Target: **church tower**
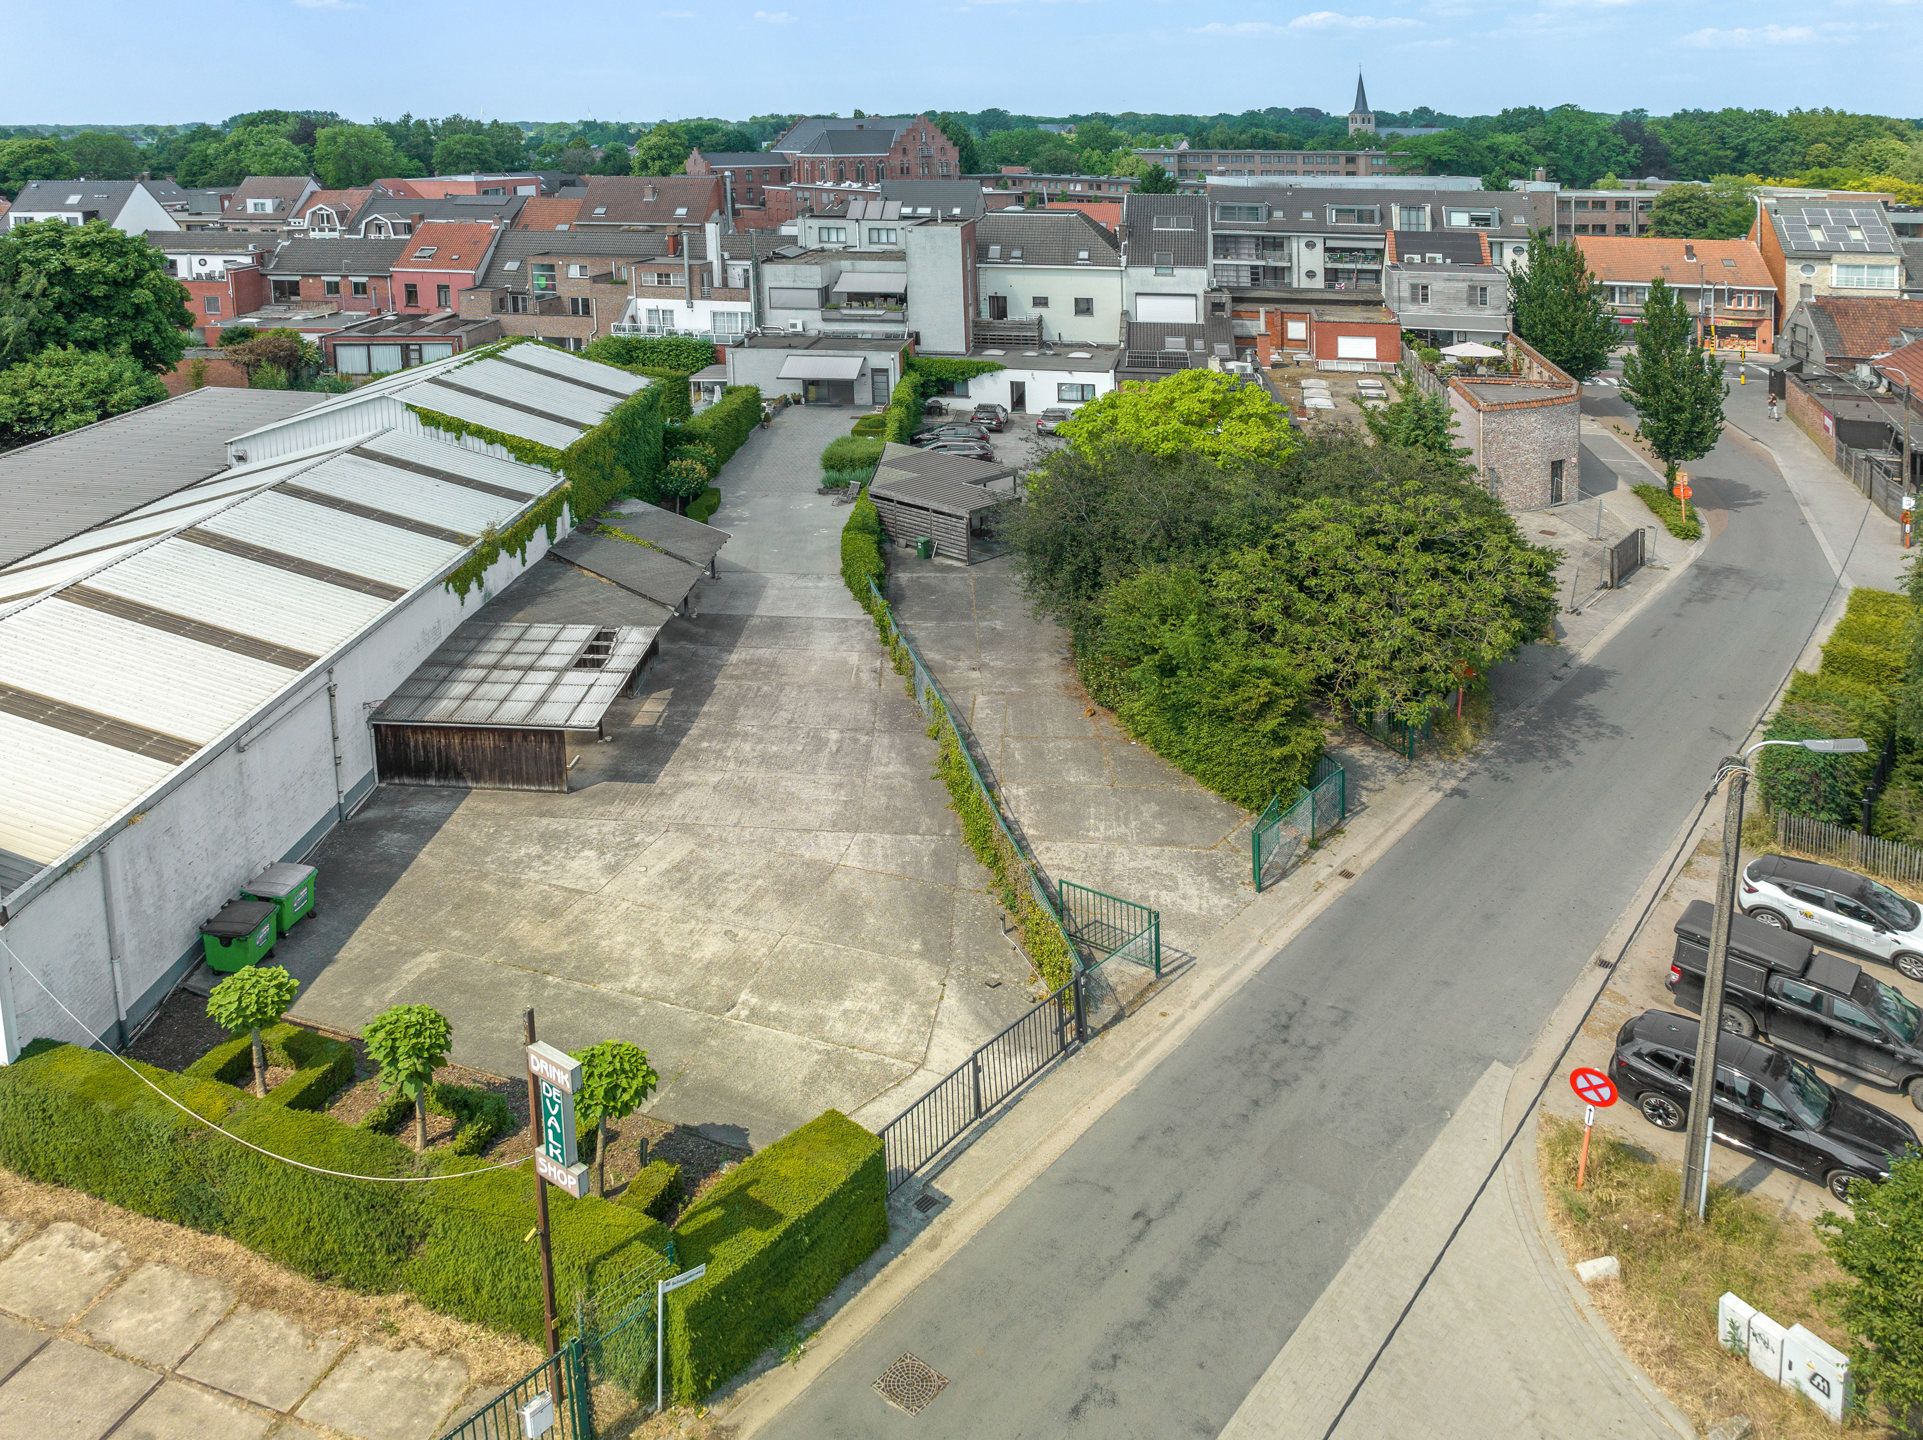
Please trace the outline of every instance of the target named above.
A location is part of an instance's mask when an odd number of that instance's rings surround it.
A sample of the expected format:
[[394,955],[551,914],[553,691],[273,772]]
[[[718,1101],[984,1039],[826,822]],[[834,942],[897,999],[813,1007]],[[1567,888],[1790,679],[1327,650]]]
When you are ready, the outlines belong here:
[[1359,69],[1357,87],[1353,106],[1348,118],[1348,133],[1352,136],[1362,132],[1373,133],[1376,128],[1375,117],[1369,106],[1364,87],[1362,75]]

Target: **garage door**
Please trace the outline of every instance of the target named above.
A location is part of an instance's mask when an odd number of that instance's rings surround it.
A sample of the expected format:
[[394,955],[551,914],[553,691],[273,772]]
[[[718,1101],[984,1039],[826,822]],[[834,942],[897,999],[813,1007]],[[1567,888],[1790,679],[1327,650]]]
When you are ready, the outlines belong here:
[[1375,336],[1337,336],[1337,358],[1342,359],[1373,360],[1377,358],[1376,340]]
[[1136,320],[1148,323],[1196,323],[1198,318],[1198,304],[1196,295],[1139,294],[1136,298]]

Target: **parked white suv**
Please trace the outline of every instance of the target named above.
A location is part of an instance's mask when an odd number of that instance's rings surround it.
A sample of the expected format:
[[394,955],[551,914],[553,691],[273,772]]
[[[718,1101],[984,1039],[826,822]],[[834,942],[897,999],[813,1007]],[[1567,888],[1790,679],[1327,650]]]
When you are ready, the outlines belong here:
[[1762,855],[1745,868],[1737,899],[1740,909],[1759,922],[1801,933],[1814,941],[1894,964],[1905,977],[1923,982],[1923,910],[1881,884],[1841,868],[1778,855]]

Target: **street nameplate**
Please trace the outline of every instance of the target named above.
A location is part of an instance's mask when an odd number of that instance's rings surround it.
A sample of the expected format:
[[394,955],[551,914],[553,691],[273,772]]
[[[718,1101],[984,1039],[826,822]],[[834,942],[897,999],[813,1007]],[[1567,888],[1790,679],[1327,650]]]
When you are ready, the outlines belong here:
[[535,1155],[535,1168],[540,1179],[555,1186],[576,1199],[584,1198],[588,1190],[588,1166],[578,1163],[563,1167],[547,1157],[543,1152],[537,1151]]
[[578,1062],[559,1049],[544,1042],[536,1042],[527,1046],[527,1064],[536,1078],[571,1095],[579,1088],[581,1081],[581,1068]]
[[700,1279],[705,1275],[706,1265],[705,1263],[659,1283],[662,1296],[675,1290]]

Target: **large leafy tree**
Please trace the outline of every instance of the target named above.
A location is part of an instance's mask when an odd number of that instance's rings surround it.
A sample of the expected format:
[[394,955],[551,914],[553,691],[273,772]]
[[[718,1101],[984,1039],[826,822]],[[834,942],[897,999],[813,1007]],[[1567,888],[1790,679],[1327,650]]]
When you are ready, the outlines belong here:
[[266,1059],[261,1030],[278,1023],[285,1015],[298,992],[299,981],[281,966],[252,965],[233,973],[211,988],[207,1009],[208,1017],[235,1036],[246,1032],[250,1037],[255,1096],[266,1096]]
[[1282,407],[1259,384],[1248,384],[1229,373],[1198,368],[1182,371],[1151,384],[1123,386],[1082,406],[1059,430],[1070,447],[1085,456],[1098,457],[1108,450],[1123,448],[1165,458],[1183,454],[1200,456],[1223,466],[1280,462],[1294,450],[1297,438]]
[[1867,1402],[1888,1416],[1900,1433],[1917,1434],[1917,1418],[1923,1415],[1923,1156],[1913,1155],[1894,1161],[1885,1184],[1856,1184],[1848,1212],[1826,1212],[1815,1222],[1826,1247],[1847,1279],[1833,1289],[1840,1321],[1847,1332],[1852,1370]]
[[65,346],[42,350],[31,358],[0,369],[0,449],[56,435],[164,399],[167,393],[160,380],[122,352],[83,350]]
[[134,178],[141,173],[144,164],[141,150],[132,139],[123,134],[101,131],[85,131],[71,137],[65,142],[72,158],[73,174],[99,180],[121,180]]
[[15,363],[52,346],[71,346],[90,351],[116,351],[130,356],[139,367],[156,372],[172,369],[184,353],[184,330],[192,324],[183,287],[170,275],[165,258],[141,237],[129,236],[99,220],[75,227],[50,219],[16,226],[0,236],[0,347],[0,364]]
[[1705,350],[1696,334],[1695,321],[1682,296],[1659,277],[1652,282],[1622,374],[1622,395],[1638,413],[1638,434],[1664,463],[1667,481],[1673,489],[1679,465],[1708,454],[1720,436],[1727,385],[1719,358]]
[[486,136],[477,134],[454,134],[438,141],[433,150],[433,169],[436,174],[451,175],[482,173],[492,170],[496,147]]
[[1218,607],[1254,635],[1300,659],[1318,690],[1332,700],[1415,724],[1428,716],[1438,697],[1461,684],[1464,674],[1486,671],[1544,632],[1555,614],[1555,551],[1529,546],[1499,502],[1475,487],[1410,480],[1380,486],[1363,498],[1316,497],[1299,503],[1262,544],[1229,554],[1213,578],[1212,595]]
[[1606,306],[1601,289],[1577,245],[1556,243],[1546,228],[1531,234],[1525,265],[1512,268],[1511,291],[1516,335],[1578,381],[1587,380],[1605,367],[1620,328]]
[[445,1063],[451,1044],[451,1027],[445,1016],[425,1004],[400,1004],[372,1017],[362,1034],[368,1056],[377,1066],[383,1092],[404,1094],[414,1103],[416,1150],[426,1149],[427,1092],[435,1070]]
[[1716,239],[1737,239],[1748,233],[1753,217],[1752,188],[1740,177],[1722,176],[1708,185],[1682,184],[1665,187],[1655,195],[1650,212],[1650,233],[1671,238]]
[[1456,418],[1446,398],[1421,390],[1405,379],[1396,379],[1397,399],[1377,408],[1363,407],[1364,424],[1380,445],[1432,457],[1441,472],[1467,476],[1472,470],[1466,459],[1471,450],[1455,445]]
[[[657,1089],[659,1078],[644,1050],[628,1041],[608,1040],[573,1054],[582,1067],[581,1087],[575,1098],[577,1124],[592,1126],[595,1134],[593,1163],[596,1193],[606,1194],[605,1157],[608,1121],[622,1119],[638,1110]],[[645,1164],[645,1144],[640,1157]]]
[[408,158],[381,129],[369,125],[341,124],[319,129],[314,142],[315,171],[322,185],[332,188],[346,188],[366,185],[376,179],[403,175],[412,168]]
[[250,126],[234,131],[222,146],[224,167],[220,178],[212,183],[237,183],[248,176],[298,176],[308,174],[311,164],[308,152],[294,141],[269,126]]
[[1134,188],[1137,194],[1174,194],[1177,188],[1175,180],[1168,172],[1158,165],[1147,167]]
[[632,149],[632,174],[648,176],[664,176],[682,173],[693,144],[682,127],[672,122],[664,122],[653,127],[640,138]]
[[28,181],[67,178],[75,174],[73,157],[64,144],[54,140],[30,137],[0,140],[0,190],[10,195],[14,194]]

